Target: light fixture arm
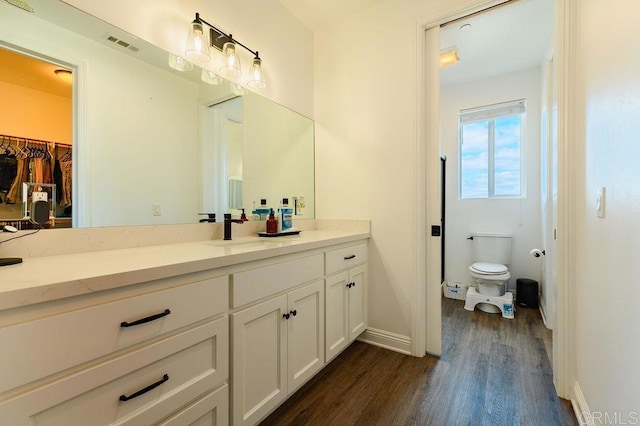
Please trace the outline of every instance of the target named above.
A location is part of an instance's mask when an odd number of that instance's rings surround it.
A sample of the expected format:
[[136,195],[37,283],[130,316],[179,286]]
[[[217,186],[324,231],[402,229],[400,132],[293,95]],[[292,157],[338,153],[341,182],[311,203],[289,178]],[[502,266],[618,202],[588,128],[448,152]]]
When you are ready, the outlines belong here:
[[259,52],[251,49],[239,41],[233,38],[232,34],[228,34],[218,28],[205,20],[201,18],[198,12],[196,12],[194,21],[199,23],[203,23],[205,24],[234,43],[242,47],[251,53],[257,58],[259,59]]

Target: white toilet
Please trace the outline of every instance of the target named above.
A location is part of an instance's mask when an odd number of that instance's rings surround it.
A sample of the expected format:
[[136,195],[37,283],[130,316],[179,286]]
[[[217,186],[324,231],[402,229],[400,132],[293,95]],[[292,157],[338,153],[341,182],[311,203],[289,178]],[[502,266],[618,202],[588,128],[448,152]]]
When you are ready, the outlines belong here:
[[473,255],[474,263],[469,267],[470,273],[479,289],[471,287],[467,293],[465,303],[465,309],[473,311],[477,304],[479,310],[491,313],[501,313],[504,318],[513,318],[514,314],[513,294],[505,290],[511,276],[506,265],[510,263],[512,234],[496,233],[472,233]]

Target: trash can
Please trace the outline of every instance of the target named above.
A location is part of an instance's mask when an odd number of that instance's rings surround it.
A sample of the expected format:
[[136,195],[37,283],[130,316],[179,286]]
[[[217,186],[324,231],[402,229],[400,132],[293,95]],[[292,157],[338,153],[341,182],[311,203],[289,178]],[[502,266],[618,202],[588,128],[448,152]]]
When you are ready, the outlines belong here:
[[517,305],[524,307],[531,308],[538,308],[538,282],[534,280],[530,279],[523,278],[519,278],[515,281],[517,282],[516,297],[516,301]]

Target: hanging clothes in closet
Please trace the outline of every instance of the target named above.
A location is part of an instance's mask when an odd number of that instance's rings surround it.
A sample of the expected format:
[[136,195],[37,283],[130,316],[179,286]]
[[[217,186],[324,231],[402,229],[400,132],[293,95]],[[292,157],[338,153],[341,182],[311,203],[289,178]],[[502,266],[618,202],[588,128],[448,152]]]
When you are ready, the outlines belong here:
[[0,170],[0,203],[4,202],[5,199],[17,174],[18,162],[15,153],[8,140],[3,137],[0,146]]
[[[22,202],[22,189],[23,183],[57,183],[56,191],[58,202],[63,207],[71,206],[71,148],[67,145],[44,141],[0,135],[2,139],[0,150],[10,151],[8,155],[0,154],[0,195],[4,189],[5,195],[4,201],[9,204],[17,204]],[[66,151],[61,157],[60,163],[57,154],[59,145],[65,147]],[[55,178],[56,167],[60,167],[60,179]],[[11,169],[12,165],[11,161],[15,161],[15,172]]]

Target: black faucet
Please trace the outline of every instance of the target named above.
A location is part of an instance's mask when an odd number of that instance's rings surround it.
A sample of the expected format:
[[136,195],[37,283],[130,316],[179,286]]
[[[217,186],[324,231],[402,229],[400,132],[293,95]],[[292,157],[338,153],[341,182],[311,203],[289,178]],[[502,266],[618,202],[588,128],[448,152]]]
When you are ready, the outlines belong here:
[[200,213],[197,215],[207,215],[208,217],[209,218],[200,219],[199,222],[202,223],[215,223],[216,221],[216,214],[214,213]]
[[224,240],[231,240],[231,224],[232,222],[242,224],[243,222],[242,220],[238,219],[232,219],[230,213],[225,213],[224,216]]

